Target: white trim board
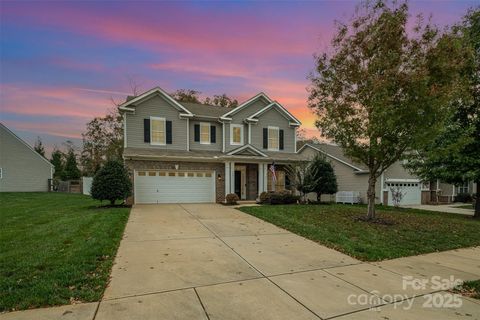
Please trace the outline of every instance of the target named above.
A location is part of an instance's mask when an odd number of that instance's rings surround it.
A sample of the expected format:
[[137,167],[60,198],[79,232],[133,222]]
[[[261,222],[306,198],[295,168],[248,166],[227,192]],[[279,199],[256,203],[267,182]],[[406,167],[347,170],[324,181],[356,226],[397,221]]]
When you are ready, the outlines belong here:
[[227,153],[227,155],[233,155],[237,154],[237,153],[242,151],[248,149],[264,157],[268,157],[268,155],[267,155],[253,146],[249,144],[245,144],[247,145],[242,146]]
[[268,101],[270,103],[274,102],[264,93],[262,92],[258,93],[258,94],[244,102],[232,110],[226,113],[221,116],[221,119],[227,120],[231,120],[232,119],[228,117],[238,112],[248,105],[262,97]]
[[125,102],[118,107],[120,110],[127,111],[133,111],[136,109],[130,108],[127,107],[153,94],[157,93],[164,97],[165,98],[174,106],[179,110],[183,111],[187,114],[182,115],[184,116],[188,116],[193,117],[193,113],[192,113],[178,102],[169,95],[169,94],[159,87],[156,87],[146,92],[142,94],[141,94],[135,98]]
[[360,173],[363,173],[368,172],[368,171],[361,169],[353,165],[334,156],[326,152],[307,143],[307,144],[304,145],[296,152],[300,154],[305,147],[309,147],[328,156],[329,157],[338,161],[356,170]]
[[258,119],[254,119],[254,118],[259,116],[270,109],[274,107],[278,107],[279,111],[285,116],[286,116],[287,120],[293,120],[293,125],[291,122],[290,125],[296,126],[300,126],[301,122],[292,115],[289,111],[276,101],[274,101],[265,107],[254,114],[250,116],[245,120],[250,121],[258,121]]
[[0,126],[5,129],[6,132],[10,134],[26,146],[34,153],[39,157],[46,162],[52,167],[54,167],[54,165],[47,159],[34,150],[31,146],[19,137],[9,129],[2,123],[0,123]]

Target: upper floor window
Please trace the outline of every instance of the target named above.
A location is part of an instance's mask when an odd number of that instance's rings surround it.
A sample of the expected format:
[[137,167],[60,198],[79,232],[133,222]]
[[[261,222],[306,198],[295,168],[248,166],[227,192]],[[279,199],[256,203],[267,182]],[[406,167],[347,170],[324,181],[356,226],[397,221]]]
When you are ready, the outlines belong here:
[[211,143],[210,134],[211,130],[210,127],[210,123],[207,123],[203,122],[201,123],[200,124],[200,143],[203,144],[209,144]]
[[158,145],[162,145],[166,144],[166,131],[165,118],[155,117],[150,117],[150,135],[151,139],[150,140],[151,144]]
[[244,144],[243,139],[244,136],[243,131],[243,125],[235,124],[231,124],[230,129],[231,127],[230,138],[230,144],[233,145],[242,145]]
[[272,150],[277,151],[279,150],[279,128],[277,127],[273,127],[269,126],[268,129],[268,150]]

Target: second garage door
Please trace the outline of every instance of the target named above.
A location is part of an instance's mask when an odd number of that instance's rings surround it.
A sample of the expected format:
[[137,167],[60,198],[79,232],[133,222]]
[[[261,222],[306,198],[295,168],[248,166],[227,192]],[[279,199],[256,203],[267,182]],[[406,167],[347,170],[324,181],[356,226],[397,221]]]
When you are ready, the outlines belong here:
[[134,184],[135,186],[135,203],[143,203],[147,204],[156,203],[192,203],[215,202],[215,183],[214,172],[210,171],[195,172],[191,171],[165,171],[148,170],[144,171],[136,171]]
[[421,204],[421,188],[420,183],[416,182],[415,183],[411,182],[387,182],[388,196],[388,205],[393,206],[392,188],[395,191],[400,191],[402,195],[401,202],[400,200],[400,205],[417,205]]

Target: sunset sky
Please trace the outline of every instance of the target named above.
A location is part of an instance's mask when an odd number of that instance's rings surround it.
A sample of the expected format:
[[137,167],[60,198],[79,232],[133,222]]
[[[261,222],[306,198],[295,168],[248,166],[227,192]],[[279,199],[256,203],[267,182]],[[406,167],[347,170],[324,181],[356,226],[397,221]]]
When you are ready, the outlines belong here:
[[[344,21],[351,17],[358,1],[262,2],[132,2],[88,1],[80,2],[0,1],[0,89],[1,121],[30,143],[39,135],[49,148],[70,138],[80,147],[80,138],[86,123],[94,117],[104,115],[107,109],[112,108],[110,97],[121,102],[130,91],[128,78],[133,78],[144,92],[157,85],[170,92],[182,88],[200,90],[204,96],[224,93],[242,101],[262,91],[281,103],[303,122],[303,127],[312,135],[319,135],[313,125],[314,118],[307,108],[307,76],[313,67],[313,54],[327,50],[334,30],[334,19]],[[477,1],[411,1],[411,13],[432,14],[434,22],[442,26],[450,25],[459,20]]]

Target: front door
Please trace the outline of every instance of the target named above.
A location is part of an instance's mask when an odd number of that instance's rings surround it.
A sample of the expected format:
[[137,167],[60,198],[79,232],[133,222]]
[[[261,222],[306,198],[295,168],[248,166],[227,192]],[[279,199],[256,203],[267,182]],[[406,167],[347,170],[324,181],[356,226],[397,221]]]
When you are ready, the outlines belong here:
[[237,197],[241,198],[242,190],[241,185],[242,187],[241,171],[237,170],[235,170],[234,190],[234,192],[239,196]]

